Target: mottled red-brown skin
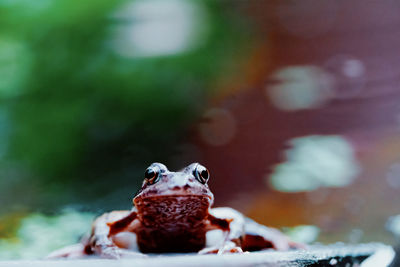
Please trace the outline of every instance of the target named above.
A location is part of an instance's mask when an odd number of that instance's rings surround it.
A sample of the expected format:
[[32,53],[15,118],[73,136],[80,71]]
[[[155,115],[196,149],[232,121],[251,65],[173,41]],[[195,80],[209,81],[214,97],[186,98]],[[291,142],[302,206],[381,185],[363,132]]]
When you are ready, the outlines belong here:
[[209,198],[202,196],[169,196],[165,197],[151,197],[135,201],[139,214],[139,219],[142,223],[136,231],[138,245],[141,252],[195,252],[201,250],[205,245],[205,240],[209,202]]
[[[170,172],[163,164],[153,163],[148,169],[156,170],[154,178],[144,180],[142,187],[133,200],[134,208],[130,211],[115,211],[99,216],[93,224],[91,236],[83,244],[83,248],[74,247],[75,251],[68,252],[65,248],[59,253],[52,253],[50,257],[68,257],[72,255],[84,254],[88,255],[93,254],[108,258],[133,257],[143,256],[143,253],[187,252],[214,253],[229,253],[259,250],[267,248],[273,248],[283,250],[293,247],[298,247],[277,230],[260,225],[248,219],[235,210],[227,208],[211,208],[214,198],[207,184],[208,176],[208,171],[202,173],[207,174],[207,179],[200,179],[198,174],[207,169],[195,162],[178,172]],[[208,231],[217,229],[222,230],[223,234],[219,243],[206,248],[206,235]],[[121,238],[121,234],[126,236]]]

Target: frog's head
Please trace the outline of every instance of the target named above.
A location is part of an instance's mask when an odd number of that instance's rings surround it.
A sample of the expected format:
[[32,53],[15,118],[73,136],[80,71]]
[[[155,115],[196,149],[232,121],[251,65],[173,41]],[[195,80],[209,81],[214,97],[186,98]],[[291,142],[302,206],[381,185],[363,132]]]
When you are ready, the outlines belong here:
[[160,163],[152,163],[146,170],[144,175],[145,177],[141,188],[133,200],[141,200],[147,198],[159,198],[175,196],[178,197],[186,197],[190,196],[197,197],[206,197],[212,205],[213,196],[207,184],[210,176],[209,172],[205,167],[198,163],[193,163],[178,172],[170,172],[165,165]]
[[210,175],[207,169],[199,163],[193,163],[186,167],[180,171],[176,172],[169,171],[166,166],[160,163],[153,163],[145,171],[145,177],[141,188],[133,200],[134,204],[138,210],[139,214],[176,214],[198,214],[205,217],[208,209],[213,203],[213,196],[207,184]]

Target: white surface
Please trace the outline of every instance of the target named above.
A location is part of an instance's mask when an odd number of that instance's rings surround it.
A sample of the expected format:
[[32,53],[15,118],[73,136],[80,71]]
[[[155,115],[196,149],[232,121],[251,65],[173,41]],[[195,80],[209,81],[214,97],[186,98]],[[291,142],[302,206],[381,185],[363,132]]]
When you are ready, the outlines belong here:
[[373,267],[380,266],[385,267],[390,265],[390,264],[393,260],[395,256],[395,251],[391,248],[387,248],[389,249],[383,249],[379,250],[374,254],[361,263],[361,267]]
[[327,259],[333,256],[365,255],[368,254],[381,255],[380,260],[386,260],[390,253],[394,253],[390,245],[376,244],[345,245],[341,244],[319,247],[313,247],[308,250],[283,252],[268,251],[239,254],[211,255],[200,255],[194,254],[153,256],[148,258],[115,260],[107,260],[99,259],[46,261],[42,260],[32,261],[0,261],[0,267],[46,267],[50,266],[63,267],[71,266],[76,267],[99,266],[115,267],[144,266],[148,267],[155,266],[205,266],[209,267],[214,266],[252,266],[261,264],[264,266],[304,266],[300,263],[311,262],[318,260]]

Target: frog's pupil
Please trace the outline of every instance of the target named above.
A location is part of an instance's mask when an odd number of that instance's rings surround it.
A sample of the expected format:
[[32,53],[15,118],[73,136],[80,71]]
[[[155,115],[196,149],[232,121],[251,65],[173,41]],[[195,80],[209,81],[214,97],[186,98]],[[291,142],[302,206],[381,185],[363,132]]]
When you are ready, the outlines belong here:
[[206,170],[202,170],[201,172],[201,176],[206,180],[207,180],[209,175],[208,176],[208,171]]
[[147,169],[145,173],[145,178],[150,179],[154,177],[155,175],[155,173],[153,169]]

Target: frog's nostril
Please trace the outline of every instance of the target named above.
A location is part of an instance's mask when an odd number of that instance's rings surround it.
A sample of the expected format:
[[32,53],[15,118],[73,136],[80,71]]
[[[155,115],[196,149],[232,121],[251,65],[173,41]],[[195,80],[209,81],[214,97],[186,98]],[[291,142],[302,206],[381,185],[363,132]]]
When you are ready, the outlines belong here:
[[172,190],[177,191],[182,190],[186,190],[190,189],[190,185],[186,184],[187,185],[182,186],[184,187],[180,186],[174,186],[172,189]]

